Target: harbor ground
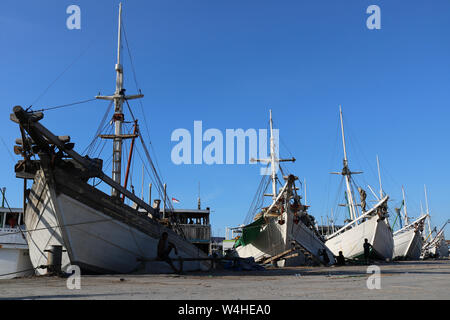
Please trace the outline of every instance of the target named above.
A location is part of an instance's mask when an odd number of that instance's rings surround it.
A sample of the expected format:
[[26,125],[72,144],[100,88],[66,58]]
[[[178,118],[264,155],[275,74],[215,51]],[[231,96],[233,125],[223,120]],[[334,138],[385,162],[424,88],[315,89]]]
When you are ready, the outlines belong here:
[[317,267],[303,267],[270,269],[263,271],[239,271],[215,270],[211,272],[193,273],[182,275],[138,275],[82,276],[80,290],[71,290],[67,288],[67,279],[55,277],[33,277],[9,280],[0,280],[0,299],[108,299],[209,300],[262,299],[266,300],[281,299],[450,299],[450,260],[431,260],[412,262],[399,262],[378,264],[381,270],[380,289],[368,289],[367,283],[371,281],[372,273],[367,273],[367,266]]

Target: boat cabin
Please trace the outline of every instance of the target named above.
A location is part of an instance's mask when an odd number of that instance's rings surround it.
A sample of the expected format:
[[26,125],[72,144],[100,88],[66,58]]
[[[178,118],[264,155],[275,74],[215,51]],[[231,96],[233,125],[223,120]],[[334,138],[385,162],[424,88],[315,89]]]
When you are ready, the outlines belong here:
[[178,219],[180,226],[184,233],[187,239],[193,244],[201,250],[207,254],[210,254],[211,248],[211,227],[209,218],[210,212],[210,208],[206,208],[205,210],[199,209],[174,209],[173,213]]
[[19,226],[23,226],[24,225],[23,216],[23,210],[18,208],[10,208],[12,209],[0,207],[0,229],[5,230],[13,229],[17,229]]

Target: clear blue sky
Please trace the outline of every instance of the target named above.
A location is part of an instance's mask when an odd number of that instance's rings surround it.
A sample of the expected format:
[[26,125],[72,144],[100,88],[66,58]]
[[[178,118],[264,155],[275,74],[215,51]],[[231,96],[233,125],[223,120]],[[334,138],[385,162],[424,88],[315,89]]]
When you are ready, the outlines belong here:
[[[338,127],[338,104],[343,106],[349,142],[350,168],[366,172],[358,181],[378,188],[375,156],[379,155],[382,165],[383,187],[392,197],[391,209],[401,201],[401,184],[406,186],[409,214],[417,216],[423,196],[423,184],[427,185],[433,222],[440,226],[449,216],[450,151],[448,147],[450,111],[450,2],[445,0],[427,1],[269,1],[265,0],[229,1],[194,0],[186,1],[163,0],[153,1],[125,0],[124,19],[140,87],[145,95],[143,102],[157,159],[171,195],[181,201],[180,207],[195,207],[199,180],[204,205],[212,208],[213,233],[222,235],[226,226],[234,226],[243,222],[260,179],[258,167],[249,165],[175,166],[170,159],[172,131],[178,128],[193,129],[193,120],[202,120],[205,129],[210,128],[266,128],[269,108],[273,108],[275,125],[288,149],[281,147],[281,154],[288,157],[292,154],[299,160],[289,167],[292,172],[308,181],[308,202],[312,212],[320,221],[341,198],[335,198],[341,179],[328,173],[342,168],[342,155]],[[14,139],[20,135],[17,126],[8,120],[13,105],[29,106],[75,60],[75,64],[34,104],[35,108],[59,105],[91,98],[99,92],[111,94],[115,86],[116,33],[118,1],[21,1],[3,0],[0,13],[1,71],[0,90],[1,98],[0,135],[11,153]],[[84,149],[95,132],[106,107],[104,102],[93,103],[46,113],[43,123],[56,134],[70,134],[79,152]],[[14,178],[13,161],[2,142],[0,185],[6,187],[10,204],[21,205],[21,181]],[[80,5],[82,13],[81,30],[68,30],[66,8],[72,4]],[[366,8],[373,3],[381,7],[381,30],[368,30]],[[129,93],[136,92],[129,62],[125,59],[126,87]],[[142,116],[138,104],[133,102],[137,117]]]

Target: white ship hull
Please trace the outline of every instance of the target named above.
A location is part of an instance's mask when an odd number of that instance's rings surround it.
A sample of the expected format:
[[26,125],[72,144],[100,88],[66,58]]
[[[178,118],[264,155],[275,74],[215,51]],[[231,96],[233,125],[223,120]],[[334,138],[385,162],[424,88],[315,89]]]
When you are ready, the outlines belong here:
[[[170,241],[176,245],[180,257],[190,258],[206,256],[193,245],[179,236],[174,232],[149,219],[137,219],[135,210],[131,212],[116,204],[117,211],[114,213],[114,206],[107,195],[94,188],[75,182],[71,183],[68,177],[61,176],[61,172],[55,175],[56,183],[47,180],[42,170],[39,170],[35,177],[26,214],[26,223],[31,262],[36,267],[47,264],[47,253],[43,251],[52,245],[60,245],[67,251],[63,253],[62,267],[64,271],[69,265],[78,265],[85,273],[129,273],[133,272],[152,273],[173,273],[171,267],[165,262],[160,261],[142,262],[137,260],[155,260],[157,256],[157,245],[163,231],[168,232]],[[206,263],[196,261],[183,263],[183,271],[199,270],[207,268]],[[45,269],[38,269],[39,274],[46,273]],[[171,258],[176,257],[172,251]],[[69,190],[73,190],[71,194],[67,194]],[[64,183],[66,188],[61,189]],[[178,262],[173,263],[178,267]]]
[[[276,219],[272,219],[268,224],[264,226],[258,238],[251,243],[244,246],[241,246],[236,249],[238,255],[243,258],[254,257],[255,261],[275,256],[284,252],[292,248],[292,241],[296,241],[314,255],[318,255],[319,250],[325,249],[329,258],[331,265],[335,261],[332,253],[319,238],[315,235],[313,231],[306,227],[302,222],[294,223],[292,215],[287,215],[285,212],[281,218],[287,222],[281,226]],[[305,257],[302,253],[298,252],[298,256],[287,259],[280,260],[277,266],[284,267],[305,265],[307,261]]]
[[415,231],[413,227],[412,229],[407,230],[394,235],[394,258],[405,258],[411,260],[416,260],[420,259],[423,241],[422,237],[419,231]]
[[385,260],[386,259],[392,260],[394,243],[391,230],[385,221],[386,220],[378,220],[378,215],[370,216],[363,222],[356,226],[337,235],[326,242],[327,247],[337,256],[341,250],[345,258],[353,259],[364,256],[364,250],[363,245],[366,238],[372,246],[378,258]]
[[435,246],[430,249],[430,252],[434,255],[439,257],[440,258],[444,258],[449,257],[449,251],[448,246],[443,235],[442,235],[438,241],[437,241]]

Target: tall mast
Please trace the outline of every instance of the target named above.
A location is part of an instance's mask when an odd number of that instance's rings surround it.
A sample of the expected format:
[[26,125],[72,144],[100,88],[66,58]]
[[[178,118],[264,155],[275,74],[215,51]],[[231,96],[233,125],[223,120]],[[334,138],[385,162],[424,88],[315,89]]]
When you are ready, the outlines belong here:
[[340,119],[341,127],[342,139],[344,155],[343,166],[342,174],[345,178],[347,190],[347,199],[350,211],[351,219],[353,220],[357,218],[357,215],[355,205],[351,188],[351,184],[350,179],[352,173],[351,172],[348,167],[348,160],[346,150],[345,134],[344,131],[343,118],[342,109],[340,105]]
[[307,204],[307,190],[306,177],[304,180],[304,197],[305,207]]
[[[124,139],[133,137],[130,135],[122,135],[122,125],[124,121],[123,106],[124,101],[133,99],[142,98],[142,94],[131,96],[126,96],[123,86],[123,67],[121,63],[122,35],[122,2],[119,6],[118,31],[117,65],[115,65],[116,77],[116,90],[113,96],[97,96],[96,99],[109,100],[114,101],[115,109],[113,119],[115,128],[114,135],[101,135],[100,137],[107,139],[113,139],[113,153],[112,176],[113,181],[121,185],[122,144]],[[119,196],[119,191],[112,187],[112,196]]]
[[200,182],[198,182],[198,210],[201,210],[201,205],[200,190]]
[[426,204],[426,213],[428,216],[428,224],[429,234],[433,233],[432,232],[431,225],[431,218],[429,214],[429,209],[427,196],[427,192],[426,185],[424,185],[425,198]]
[[[115,136],[113,142],[113,158],[112,179],[119,184],[121,184],[122,140],[121,136],[122,134],[122,124],[124,120],[123,109],[123,103],[124,99],[123,96],[124,92],[123,87],[123,67],[121,64],[121,33],[122,11],[122,3],[120,3],[119,10],[118,37],[117,62],[115,67],[116,73],[116,88],[115,95],[118,96],[114,99],[115,109],[113,118],[115,122]],[[117,190],[113,190],[111,195],[118,195]]]
[[380,199],[384,198],[383,197],[383,192],[381,178],[380,168],[379,159],[378,155],[376,156],[377,160],[378,176],[379,180],[380,192]]
[[409,218],[408,220],[407,208],[405,196],[404,188],[402,185],[402,193],[403,197],[404,211],[405,221],[405,225],[406,225],[410,224],[408,222]]
[[273,125],[272,114],[272,110],[270,110],[270,136],[271,134],[270,143],[271,156],[272,182],[272,199],[275,200],[277,196],[277,178],[276,174],[277,170],[276,165],[279,163],[276,163],[275,150],[275,143],[273,133]]
[[274,201],[277,199],[277,174],[278,166],[280,162],[285,162],[290,161],[295,162],[296,160],[295,158],[287,159],[281,159],[277,158],[276,152],[275,139],[273,132],[272,110],[270,110],[270,159],[251,159],[252,162],[271,163],[271,168],[272,190],[272,194],[270,195]]

